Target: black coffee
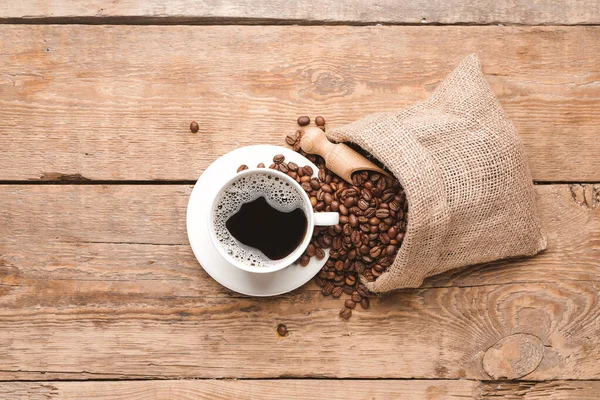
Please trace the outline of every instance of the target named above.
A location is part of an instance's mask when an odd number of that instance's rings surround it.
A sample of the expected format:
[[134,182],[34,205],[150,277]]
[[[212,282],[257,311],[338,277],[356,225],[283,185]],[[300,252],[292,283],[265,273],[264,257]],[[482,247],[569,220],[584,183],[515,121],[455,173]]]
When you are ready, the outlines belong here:
[[230,217],[226,222],[226,227],[233,237],[243,244],[259,250],[272,260],[278,260],[284,258],[293,252],[301,243],[305,236],[307,228],[307,219],[303,209],[297,208],[290,212],[282,212],[270,206],[264,197],[260,197],[255,200],[242,205],[239,211]]

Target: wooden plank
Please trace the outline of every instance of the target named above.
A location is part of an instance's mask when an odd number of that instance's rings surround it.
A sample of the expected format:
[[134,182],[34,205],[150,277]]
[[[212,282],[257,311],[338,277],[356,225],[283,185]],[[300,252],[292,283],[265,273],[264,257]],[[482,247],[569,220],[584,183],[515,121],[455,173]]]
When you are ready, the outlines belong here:
[[[82,179],[119,180],[195,180],[216,157],[238,147],[255,143],[282,144],[285,135],[296,130],[295,120],[298,115],[325,115],[330,126],[338,126],[373,112],[393,110],[426,98],[440,81],[466,54],[477,52],[495,92],[522,135],[535,181],[598,181],[600,177],[600,69],[600,27],[424,27],[258,26],[56,26],[4,25],[0,27],[0,119],[0,180],[39,180]],[[189,122],[196,119],[202,127],[197,135],[189,132]]]
[[596,381],[550,381],[546,382],[493,382],[482,384],[481,400],[512,400],[516,399],[523,400],[566,400],[570,399],[583,400],[594,400],[598,399],[598,393],[600,389],[600,382]]
[[[191,187],[187,185],[41,185],[1,185],[0,190],[0,209],[5,210],[0,216],[0,259],[5,261],[5,280],[0,282],[29,286],[55,280],[105,281],[105,290],[121,292],[164,294],[170,293],[185,297],[205,290],[213,295],[230,295],[201,272],[187,242],[185,215]],[[600,281],[600,246],[600,206],[578,204],[573,198],[580,199],[584,190],[590,198],[600,193],[600,185],[537,185],[536,190],[542,223],[548,237],[548,250],[532,259],[511,260],[457,270],[427,280],[424,286],[435,287],[537,282],[557,282],[566,280]],[[44,295],[44,300],[49,305],[61,300],[64,288]],[[83,290],[81,302],[87,301]]]
[[387,399],[420,400],[448,400],[462,398],[473,398],[477,395],[479,383],[472,381],[451,381],[445,380],[425,381],[414,380],[410,381],[334,380],[283,380],[191,380],[132,381],[70,382],[17,382],[0,383],[0,397],[4,400],[15,400],[19,399],[40,400],[54,399],[59,400],[90,400],[123,399],[136,400],[157,399],[166,400],[187,398],[213,400],[227,399],[248,400],[264,399],[269,400],[279,399],[300,400],[321,400],[325,393],[328,400],[345,400],[349,398],[358,400]]
[[[520,353],[510,353],[510,347],[494,345],[529,335],[538,338],[540,363],[517,378],[533,380],[562,379],[596,379],[600,377],[600,316],[599,269],[600,207],[588,208],[574,202],[568,185],[536,186],[543,222],[549,234],[548,253],[503,270],[502,264],[479,270],[471,281],[466,273],[436,280],[426,288],[401,291],[373,301],[370,311],[356,310],[348,323],[336,316],[342,301],[323,298],[313,285],[287,295],[264,299],[249,298],[226,291],[204,274],[192,256],[185,237],[185,207],[190,189],[188,185],[1,185],[0,194],[0,226],[0,333],[0,379],[32,379],[143,378],[298,377],[491,379],[482,362],[489,349],[508,352],[507,357],[519,365]],[[284,322],[291,333],[286,337],[277,337],[276,326]]]
[[364,399],[441,400],[463,399],[528,400],[596,400],[600,385],[599,381],[500,382],[483,383],[467,380],[379,380],[303,380],[280,379],[276,380],[163,380],[141,381],[98,381],[76,382],[53,381],[47,382],[0,382],[0,397],[4,400],[45,400],[49,399],[62,400],[102,400],[125,399],[136,400],[157,399],[166,400],[187,398],[215,400],[222,399],[254,400],[261,399],[320,400],[325,395],[330,400]]
[[418,24],[422,23],[447,24],[461,23],[466,24],[494,24],[501,23],[530,25],[543,24],[596,24],[600,22],[600,8],[595,0],[572,0],[558,3],[550,0],[517,3],[506,0],[462,1],[454,0],[446,1],[436,0],[424,2],[415,1],[399,2],[392,0],[380,0],[376,4],[363,0],[350,3],[327,0],[315,0],[290,3],[282,0],[271,0],[258,3],[249,0],[209,1],[178,0],[166,2],[157,0],[134,0],[114,2],[99,0],[82,2],[50,1],[37,0],[22,3],[5,1],[0,10],[0,21],[17,22],[68,22],[105,23],[109,22],[144,23],[289,23],[301,24],[324,23],[367,24],[381,23],[390,24]]

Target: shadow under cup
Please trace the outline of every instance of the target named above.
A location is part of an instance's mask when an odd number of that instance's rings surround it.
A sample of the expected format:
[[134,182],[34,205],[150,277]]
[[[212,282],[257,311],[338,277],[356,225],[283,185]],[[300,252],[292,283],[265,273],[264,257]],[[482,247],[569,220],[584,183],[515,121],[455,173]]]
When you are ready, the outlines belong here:
[[[209,232],[214,245],[221,255],[234,266],[246,271],[256,273],[266,273],[278,271],[290,265],[300,258],[309,244],[313,234],[315,223],[315,217],[309,197],[302,187],[292,178],[281,172],[269,169],[257,168],[240,172],[223,184],[212,203],[209,221]],[[299,208],[303,211],[306,218],[306,226],[303,238],[295,249],[285,257],[275,260],[271,259],[256,248],[245,245],[238,241],[226,227],[227,220],[239,211],[243,205],[253,202],[263,196],[269,205],[280,212],[290,212]],[[322,220],[327,217],[326,225],[334,225],[338,223],[339,217],[337,213],[317,213],[324,214],[317,219]],[[286,235],[285,229],[282,229],[281,235]]]

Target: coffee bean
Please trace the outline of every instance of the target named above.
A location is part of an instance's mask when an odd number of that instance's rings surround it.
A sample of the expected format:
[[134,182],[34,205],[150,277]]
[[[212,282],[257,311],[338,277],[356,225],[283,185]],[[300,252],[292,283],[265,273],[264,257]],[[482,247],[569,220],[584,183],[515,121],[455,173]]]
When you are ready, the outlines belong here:
[[310,257],[314,256],[316,252],[316,247],[312,243],[308,245],[306,252],[306,254]]
[[297,164],[293,162],[289,162],[287,165],[288,169],[291,171],[296,171],[298,170],[298,166]]
[[340,286],[336,286],[332,291],[332,293],[331,293],[334,298],[337,298],[341,296],[343,292],[343,290]]
[[356,198],[354,197],[347,197],[344,201],[344,203],[345,207],[349,208],[355,205],[356,203]]
[[384,267],[386,267],[386,268],[390,266],[392,262],[390,258],[386,257],[384,257],[379,260],[379,264]]
[[310,183],[305,181],[304,183],[303,181],[301,185],[302,187],[306,192],[310,192],[312,189],[311,185],[310,184]]
[[313,171],[312,167],[307,165],[308,166],[304,166],[303,168],[305,175],[311,176],[313,175]]
[[332,193],[333,191],[332,187],[328,184],[322,184],[324,185],[320,188],[325,192],[328,193]]
[[344,304],[346,308],[353,309],[356,307],[356,302],[351,299],[347,299]]
[[384,222],[380,222],[380,224],[378,226],[379,231],[384,232],[386,232],[388,230],[389,226]]
[[395,254],[397,247],[393,245],[388,245],[385,251],[387,255],[391,256]]
[[370,231],[370,226],[365,224],[361,224],[359,227],[361,231],[366,232],[364,233],[369,233]]
[[376,217],[371,217],[373,218],[368,219],[369,224],[376,226],[378,226],[381,221]]
[[342,215],[347,216],[349,212],[347,207],[343,204],[340,204],[339,209],[339,211]]
[[310,260],[310,256],[306,255],[303,255],[300,260],[300,265],[303,266],[307,266],[309,264]]
[[397,234],[396,239],[399,242],[403,241],[405,234],[404,232],[401,232]]
[[270,165],[269,168],[270,169],[277,169],[277,164],[274,163]]
[[370,248],[365,244],[363,244],[359,249],[360,253],[364,255],[369,253],[370,252]]
[[401,206],[399,202],[395,200],[394,199],[391,203],[390,201],[390,209],[397,212],[397,211],[401,210]]
[[328,273],[327,271],[327,274],[326,278],[330,280],[334,279],[336,275],[335,272],[331,271],[329,271]]
[[379,180],[381,176],[381,174],[376,172],[371,172],[369,179],[373,182],[375,182]]
[[317,200],[322,201],[324,200],[324,194],[325,194],[322,190],[318,190],[317,193],[316,198],[317,196]]
[[336,236],[333,240],[332,244],[332,248],[336,250],[340,250],[342,247],[342,241],[340,237],[338,236]]
[[243,164],[238,167],[237,172],[241,172],[241,171],[249,169],[248,168],[248,166],[244,164]]
[[356,282],[356,278],[354,276],[350,275],[351,276],[347,276],[345,280],[347,285],[353,286]]
[[339,210],[339,202],[338,202],[334,200],[334,201],[331,202],[331,211],[336,212],[340,211]]
[[395,221],[394,220],[392,217],[388,217],[383,220],[383,222],[384,222],[388,225],[393,225]]
[[372,200],[373,197],[371,192],[367,189],[362,189],[361,192],[361,196],[364,200],[368,202]]
[[276,164],[280,164],[284,161],[285,157],[281,154],[278,154],[273,157],[273,162]]
[[337,223],[339,224],[334,225],[333,228],[336,234],[342,233],[343,228],[342,228],[341,224]]
[[377,247],[373,247],[375,248],[370,249],[369,253],[370,257],[375,258],[376,258],[380,255],[382,251],[381,248]]
[[[339,220],[339,221],[341,224],[345,224],[348,223],[349,220],[347,216],[345,215],[340,215]],[[333,208],[333,202],[332,205],[332,211],[334,211]],[[341,207],[340,210],[341,212]]]
[[325,284],[326,282],[321,276],[317,276],[315,279],[316,282],[318,286],[322,288]]
[[387,244],[386,245],[390,243],[390,239],[387,233],[382,233],[379,235],[379,239],[383,244]]
[[366,297],[365,297],[361,299],[360,304],[363,309],[369,309],[370,305],[370,302],[368,298]]
[[356,246],[361,244],[361,236],[359,231],[355,230],[351,233],[351,239],[352,243]]
[[318,259],[323,259],[325,256],[325,251],[321,248],[317,248],[315,254],[315,255],[317,258]]
[[358,220],[358,219],[355,214],[351,214],[349,217],[349,224],[353,227],[357,227],[359,223]]
[[288,332],[286,325],[282,324],[279,324],[277,327],[277,332],[279,336],[285,336],[289,333]]
[[346,319],[346,320],[350,318],[352,314],[352,310],[346,307],[345,307],[340,310],[339,314],[341,318]]
[[353,250],[350,250],[347,254],[348,259],[353,260],[356,258],[356,250],[352,249]]
[[[318,179],[314,178],[313,177],[310,181],[310,185],[314,190],[318,190],[320,187],[320,183]],[[309,174],[308,176],[310,176]]]
[[317,116],[315,119],[315,123],[316,125],[322,127],[320,126],[325,126],[325,119],[321,116]]
[[279,171],[280,171],[287,174],[289,171],[287,165],[284,163],[282,163],[278,165],[278,167]]
[[347,224],[345,224],[342,231],[345,236],[349,236],[351,235],[353,231],[351,225]]
[[373,269],[379,272],[383,272],[385,269],[386,268],[378,264],[377,264],[373,266]]
[[333,196],[329,193],[325,193],[324,198],[325,203],[330,205],[333,201]]
[[289,135],[287,135],[285,140],[286,142],[289,146],[293,146],[296,142],[296,140],[293,136]]
[[314,207],[315,207],[318,201],[316,197],[312,196],[310,198],[311,205]]
[[[384,191],[383,197],[382,195],[381,201],[386,202],[386,203],[390,201],[394,196],[394,194],[392,193],[385,193]],[[386,189],[386,191],[389,190],[391,189]]]
[[325,203],[321,201],[319,201],[315,207],[314,206],[315,211],[319,211],[319,212],[324,210],[325,208]]
[[307,116],[300,116],[297,120],[298,125],[303,126],[305,126],[309,124],[310,122],[310,118]]
[[377,218],[384,219],[388,217],[389,215],[389,210],[381,208],[377,210],[375,215],[376,215]]
[[354,264],[355,270],[358,274],[362,274],[365,268],[365,266],[363,262],[359,261],[355,261]]
[[358,291],[354,291],[351,296],[351,299],[355,302],[360,302],[362,298]]
[[369,208],[369,202],[362,198],[358,201],[358,203],[357,204],[360,209],[364,211],[365,210],[368,208]]
[[368,218],[373,218],[371,217],[375,216],[376,210],[374,207],[370,207],[366,210],[365,211],[364,216]]
[[369,218],[363,216],[359,216],[358,219],[359,224],[365,224],[369,222]]
[[257,163],[257,168],[265,168],[265,164],[263,163],[259,163],[258,165]]
[[338,271],[342,271],[344,266],[344,265],[343,261],[339,260],[337,261],[336,261],[335,265],[335,269]]
[[375,278],[380,276],[383,273],[377,270],[373,269],[371,271],[372,274]]
[[345,286],[342,286],[343,293],[350,295],[354,290],[354,288],[350,286],[347,285],[343,285]]
[[328,296],[331,294],[334,288],[334,286],[331,282],[327,282],[323,288],[322,287],[322,291],[323,295]]

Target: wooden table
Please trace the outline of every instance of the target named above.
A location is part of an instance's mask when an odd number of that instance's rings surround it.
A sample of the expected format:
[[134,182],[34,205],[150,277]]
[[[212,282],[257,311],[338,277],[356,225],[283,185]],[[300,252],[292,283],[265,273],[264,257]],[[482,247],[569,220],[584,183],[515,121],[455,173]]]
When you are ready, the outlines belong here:
[[[423,2],[310,0],[302,3],[282,1],[90,1],[1,1],[0,12],[0,399],[170,399],[181,398],[226,399],[458,399],[596,399],[600,397],[600,7],[596,0],[528,2],[456,0]],[[372,112],[397,109],[427,97],[445,75],[470,52],[479,54],[487,77],[525,142],[549,247],[540,257],[472,267],[428,279],[420,289],[403,290],[373,301],[370,311],[357,310],[348,322],[337,317],[342,301],[323,297],[313,282],[284,296],[261,299],[245,297],[224,289],[206,275],[195,259],[186,239],[185,207],[194,181],[215,158],[240,146],[259,143],[282,144],[286,134],[294,131],[297,115],[325,115],[330,126],[340,126]],[[279,337],[275,331],[279,322],[288,326],[289,336]],[[188,130],[192,119],[201,123],[197,135]]]

